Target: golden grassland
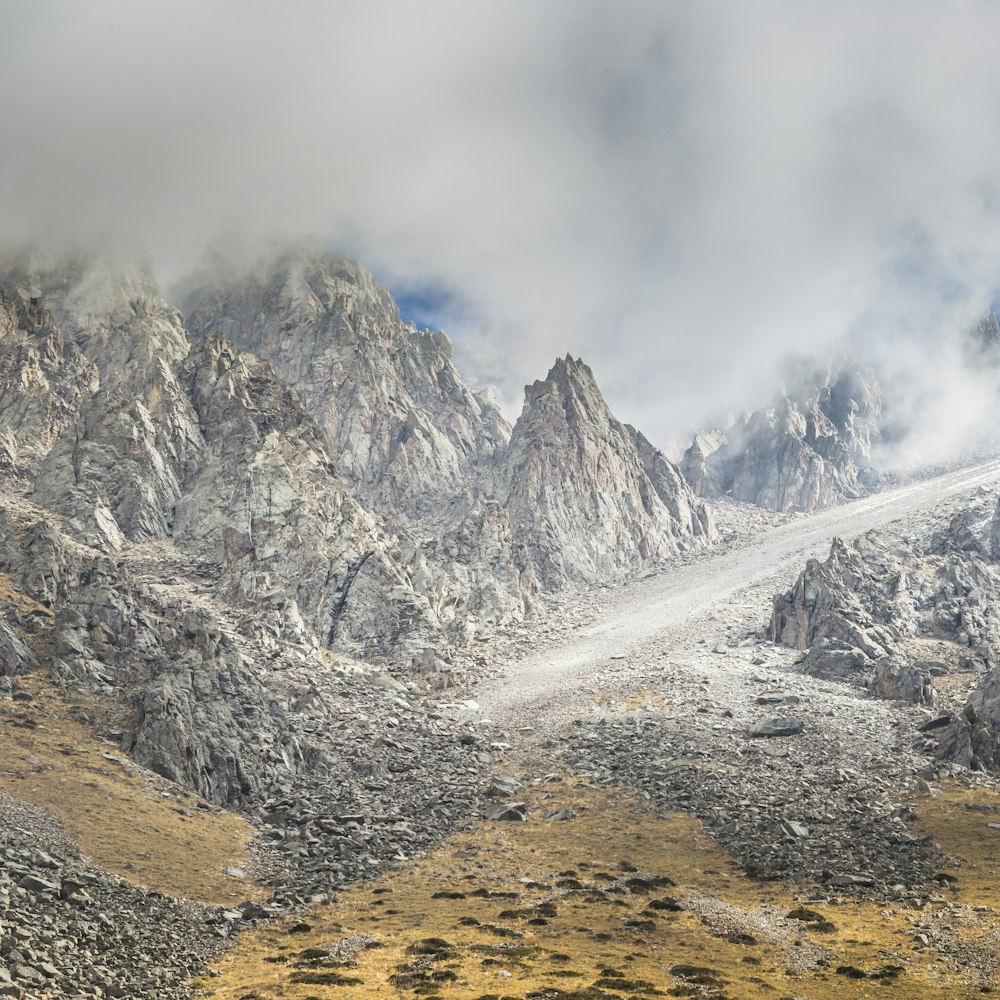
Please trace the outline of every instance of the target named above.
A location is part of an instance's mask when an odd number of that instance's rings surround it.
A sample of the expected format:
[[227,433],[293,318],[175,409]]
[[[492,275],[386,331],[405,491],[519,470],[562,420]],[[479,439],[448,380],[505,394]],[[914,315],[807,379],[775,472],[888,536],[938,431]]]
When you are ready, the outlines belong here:
[[247,846],[256,832],[241,818],[220,810],[199,808],[198,799],[177,790],[168,792],[93,734],[87,726],[73,719],[63,699],[33,677],[19,677],[20,684],[33,696],[31,701],[0,702],[0,790],[43,809],[58,818],[92,865],[121,875],[136,884],[174,896],[212,903],[232,904],[248,898],[260,898],[262,891],[250,882],[224,875],[224,867],[239,867],[247,861]]
[[[532,799],[540,804],[523,823],[485,823],[452,837],[424,860],[343,893],[337,902],[247,935],[199,987],[216,1000],[437,997],[465,1000],[530,996],[584,1000],[612,997],[703,996],[738,998],[838,998],[891,997],[930,1000],[980,995],[980,990],[935,950],[916,940],[914,922],[922,913],[902,902],[897,909],[840,899],[837,905],[812,903],[779,884],[752,882],[704,834],[698,822],[679,814],[658,814],[624,793],[569,782],[538,786]],[[994,862],[979,853],[980,844],[973,832],[950,845],[974,856],[991,901],[998,891],[990,882]],[[928,812],[927,828],[946,842],[956,823],[946,817],[950,808],[972,816],[957,800],[950,807],[938,800]],[[367,934],[372,944],[347,961],[332,961],[337,942]],[[543,819],[544,811],[569,808],[576,814],[566,822]],[[979,892],[964,866],[958,895]]]

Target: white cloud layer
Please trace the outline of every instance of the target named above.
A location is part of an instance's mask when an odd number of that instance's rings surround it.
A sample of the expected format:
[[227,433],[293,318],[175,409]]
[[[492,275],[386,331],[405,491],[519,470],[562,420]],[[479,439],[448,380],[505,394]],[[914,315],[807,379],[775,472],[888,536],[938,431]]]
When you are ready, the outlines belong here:
[[570,351],[587,359],[616,412],[664,443],[712,413],[766,398],[781,356],[822,350],[847,332],[865,354],[911,369],[924,367],[941,337],[965,324],[991,300],[1000,275],[1000,5],[989,2],[642,2],[585,0],[370,2],[227,0],[0,0],[0,137],[0,239],[110,236],[146,245],[166,277],[178,276],[217,235],[317,235],[371,265],[390,285],[453,289],[458,307],[440,316],[472,381],[496,381],[515,412],[523,383],[544,375],[554,356]]

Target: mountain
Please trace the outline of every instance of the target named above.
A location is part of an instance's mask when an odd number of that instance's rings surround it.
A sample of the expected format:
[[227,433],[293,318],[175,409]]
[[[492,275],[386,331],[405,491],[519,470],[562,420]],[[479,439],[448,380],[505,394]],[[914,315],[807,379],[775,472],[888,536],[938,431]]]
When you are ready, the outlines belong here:
[[[497,975],[481,956],[543,924],[563,942],[560,920],[581,921],[550,902],[551,872],[571,863],[556,887],[590,904],[615,898],[628,936],[666,934],[676,911],[701,912],[708,941],[758,949],[761,916],[820,956],[787,902],[868,894],[878,907],[937,894],[943,863],[926,837],[907,834],[897,807],[941,776],[1000,762],[998,514],[991,493],[973,494],[967,511],[943,502],[932,529],[910,517],[906,535],[839,541],[773,601],[770,642],[763,637],[768,560],[814,544],[815,524],[753,540],[781,518],[731,504],[713,505],[727,523],[725,558],[696,558],[717,539],[710,497],[727,493],[788,510],[833,503],[868,488],[882,392],[869,374],[847,363],[804,378],[772,407],[697,439],[680,469],[639,431],[614,417],[589,366],[568,354],[528,387],[514,427],[455,370],[447,337],[403,324],[391,296],[366,269],[315,246],[294,244],[241,267],[223,260],[187,284],[180,311],[165,298],[147,264],[108,252],[14,254],[0,262],[0,757],[0,996],[119,996],[187,1000],[201,987],[229,995],[225,973],[193,985],[190,977],[257,923],[269,944],[245,943],[285,988],[361,983],[358,960],[393,934],[386,989],[448,981],[432,963],[469,961],[474,975]],[[752,876],[798,883],[739,918],[703,889],[731,894],[735,860]],[[716,839],[709,883],[699,861],[667,874],[657,867],[664,843],[700,844],[697,821]],[[669,817],[646,812],[607,875],[606,831],[630,817],[634,791]],[[638,970],[653,991],[715,980],[699,965]],[[387,874],[382,886],[360,888],[367,921],[345,937],[341,909],[352,884]],[[233,960],[234,997],[265,986]],[[611,958],[600,958],[593,989],[619,988]],[[524,847],[525,873],[508,862],[511,844]],[[458,899],[486,918],[453,919]],[[420,857],[419,892],[405,881]],[[526,678],[513,657],[531,649]],[[868,693],[908,703],[873,706]]]
[[509,446],[495,475],[495,493],[509,519],[515,539],[514,560],[533,588],[551,589],[570,583],[593,583],[620,575],[622,571],[675,554],[681,546],[710,542],[716,535],[706,506],[694,497],[677,469],[638,432],[614,419],[588,366],[569,355],[556,361],[546,378],[526,387],[524,408],[514,427]]
[[191,297],[194,340],[180,312],[165,301],[148,266],[107,252],[10,257],[0,269],[0,439],[4,467],[0,504],[6,530],[0,572],[53,618],[2,620],[9,673],[44,667],[55,680],[95,689],[108,717],[125,713],[117,728],[121,746],[149,768],[222,805],[257,801],[305,767],[302,727],[292,708],[298,697],[276,665],[328,678],[331,664],[351,656],[440,688],[454,682],[484,633],[543,610],[546,594],[606,581],[714,538],[710,516],[671,464],[643,436],[612,417],[588,367],[568,356],[531,387],[512,435],[493,403],[466,388],[453,366],[447,338],[402,325],[391,297],[364,268],[322,251],[298,247],[279,254],[268,267]]
[[723,428],[699,432],[682,459],[681,468],[687,481],[702,496],[727,496],[778,511],[813,510],[858,497],[878,481],[871,463],[872,444],[877,441],[884,394],[873,372],[851,361],[841,360],[825,369],[799,376],[793,389],[777,398],[772,405],[741,416]]
[[413,324],[404,324],[392,296],[365,267],[309,243],[276,248],[270,255],[247,267],[223,258],[189,280],[182,305],[193,337],[223,337],[270,364],[277,375],[302,392],[340,475],[357,496],[384,514],[413,518],[428,514],[441,499],[462,490],[476,469],[505,448],[511,430],[488,394],[472,392],[453,365],[451,344],[444,334],[417,330]]

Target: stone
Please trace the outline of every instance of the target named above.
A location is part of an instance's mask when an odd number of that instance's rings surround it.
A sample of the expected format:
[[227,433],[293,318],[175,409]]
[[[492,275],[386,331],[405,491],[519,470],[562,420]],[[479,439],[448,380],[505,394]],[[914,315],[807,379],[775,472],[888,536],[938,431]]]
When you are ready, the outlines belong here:
[[872,441],[878,436],[884,393],[873,372],[844,357],[825,369],[801,372],[788,394],[779,397],[773,404],[730,421],[725,427],[699,432],[683,458],[680,469],[697,494],[705,496],[728,496],[779,511],[804,511],[825,507],[858,496],[879,480],[871,462]]
[[59,886],[38,875],[33,874],[29,874],[22,877],[17,883],[20,888],[24,888],[36,893],[57,895],[59,892]]
[[808,837],[810,832],[808,827],[796,821],[786,819],[781,821],[781,828],[786,835],[794,839],[799,839]]
[[879,697],[904,701],[913,704],[932,707],[935,699],[935,691],[932,676],[923,670],[897,657],[883,657],[876,661],[868,686],[872,693]]
[[499,806],[490,811],[487,815],[487,819],[491,821],[513,821],[515,822],[526,821],[528,808],[527,804],[523,803],[511,803],[511,804]]
[[501,798],[508,797],[515,795],[522,791],[524,787],[522,783],[511,777],[503,776],[496,776],[491,780],[487,790],[487,794],[493,797]]
[[759,721],[751,727],[749,735],[753,737],[783,737],[801,734],[804,730],[804,725],[801,721],[796,719],[775,717]]
[[545,379],[525,388],[525,403],[495,477],[494,493],[509,521],[515,562],[523,580],[540,589],[555,589],[573,583],[593,583],[615,578],[631,568],[672,555],[683,540],[704,543],[716,537],[710,517],[675,468],[637,432],[614,419],[588,366],[569,355],[557,360]]

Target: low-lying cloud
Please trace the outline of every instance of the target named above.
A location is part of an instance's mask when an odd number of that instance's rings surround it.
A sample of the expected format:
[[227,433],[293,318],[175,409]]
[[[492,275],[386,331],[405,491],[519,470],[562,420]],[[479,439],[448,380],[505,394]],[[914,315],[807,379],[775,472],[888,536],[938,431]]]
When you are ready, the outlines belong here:
[[991,3],[633,2],[337,2],[44,0],[32,4],[0,0],[0,84],[6,97],[0,109],[0,236],[6,240],[110,237],[148,246],[165,280],[179,277],[221,233],[246,239],[313,234],[368,263],[392,287],[435,290],[439,324],[456,338],[460,360],[472,381],[496,381],[513,412],[523,383],[543,376],[555,356],[570,351],[587,359],[617,413],[665,444],[714,413],[764,401],[783,355],[825,350],[846,335],[861,355],[904,371],[930,371],[936,343],[976,317],[1000,285],[1000,81],[993,41],[1000,36],[1000,8]]

